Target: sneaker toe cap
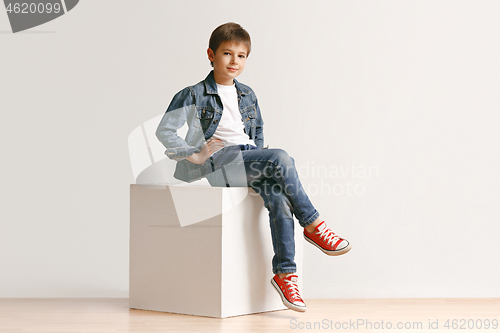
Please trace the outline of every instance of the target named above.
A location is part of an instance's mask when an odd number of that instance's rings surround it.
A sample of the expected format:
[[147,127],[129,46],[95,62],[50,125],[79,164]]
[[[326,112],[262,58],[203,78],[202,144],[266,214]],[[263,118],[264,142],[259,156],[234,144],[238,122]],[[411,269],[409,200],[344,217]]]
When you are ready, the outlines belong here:
[[297,306],[304,307],[306,306],[304,302],[296,300],[291,303]]
[[341,243],[340,242],[336,248],[336,250],[341,250],[345,248],[349,245],[349,242],[347,240],[343,240]]

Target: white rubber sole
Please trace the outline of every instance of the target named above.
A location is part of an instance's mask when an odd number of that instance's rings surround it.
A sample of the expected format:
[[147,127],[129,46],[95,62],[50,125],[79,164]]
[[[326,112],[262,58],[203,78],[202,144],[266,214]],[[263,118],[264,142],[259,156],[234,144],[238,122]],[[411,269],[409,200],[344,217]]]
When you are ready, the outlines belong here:
[[332,251],[330,250],[326,250],[321,247],[312,240],[305,235],[307,234],[303,234],[304,237],[306,241],[307,241],[318,248],[319,249],[324,253],[331,256],[336,256],[344,254],[350,251],[351,247],[351,245],[350,243],[345,247],[339,250]]
[[280,288],[275,281],[274,279],[275,278],[271,279],[271,283],[280,296],[284,305],[290,309],[299,312],[305,312],[306,310],[306,306],[298,306],[288,301],[285,297]]

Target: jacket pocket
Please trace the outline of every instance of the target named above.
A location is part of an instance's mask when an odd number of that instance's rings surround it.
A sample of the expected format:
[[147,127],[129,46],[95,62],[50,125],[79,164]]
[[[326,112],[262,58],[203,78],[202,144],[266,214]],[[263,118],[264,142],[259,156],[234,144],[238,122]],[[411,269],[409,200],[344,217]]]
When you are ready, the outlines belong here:
[[197,117],[199,120],[202,128],[204,132],[205,132],[208,127],[209,127],[213,119],[214,115],[214,110],[210,108],[206,107],[198,107],[197,110]]
[[243,115],[245,116],[244,121],[245,122],[251,119],[256,119],[257,115],[255,107],[255,105],[252,105],[248,107],[244,109],[243,110]]

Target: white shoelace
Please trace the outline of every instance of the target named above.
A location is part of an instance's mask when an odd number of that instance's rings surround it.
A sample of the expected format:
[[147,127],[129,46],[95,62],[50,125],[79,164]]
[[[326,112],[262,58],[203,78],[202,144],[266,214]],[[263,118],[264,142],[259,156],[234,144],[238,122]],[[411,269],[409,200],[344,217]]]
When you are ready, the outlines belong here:
[[331,231],[329,228],[325,227],[320,231],[316,233],[319,237],[320,239],[323,238],[326,243],[330,246],[332,246],[334,242],[340,239],[340,237]]
[[300,296],[297,283],[293,281],[290,279],[284,279],[284,281],[288,290],[292,290],[290,292],[290,296],[293,300],[297,300],[302,301],[301,296]]

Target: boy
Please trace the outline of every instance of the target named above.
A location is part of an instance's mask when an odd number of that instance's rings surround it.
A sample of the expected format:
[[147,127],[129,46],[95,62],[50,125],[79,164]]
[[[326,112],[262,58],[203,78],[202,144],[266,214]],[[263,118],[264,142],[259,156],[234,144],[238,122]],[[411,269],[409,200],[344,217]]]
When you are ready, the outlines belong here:
[[[295,249],[294,242],[294,214],[304,229],[304,238],[328,255],[340,255],[348,252],[351,247],[350,243],[333,233],[319,216],[302,187],[292,158],[282,149],[263,149],[263,122],[256,97],[251,88],[238,82],[235,78],[242,73],[251,49],[250,35],[237,23],[226,23],[216,28],[211,35],[207,54],[213,68],[206,79],[193,86],[187,87],[175,95],[158,127],[156,135],[166,148],[165,154],[170,158],[178,161],[174,177],[189,182],[206,176],[212,186],[251,186],[263,199],[269,213],[274,253],[272,263],[274,276],[271,282],[281,297],[284,305],[293,310],[302,312],[307,309],[297,287],[296,266],[294,260]],[[189,130],[184,140],[177,135],[176,131],[188,121]]]

